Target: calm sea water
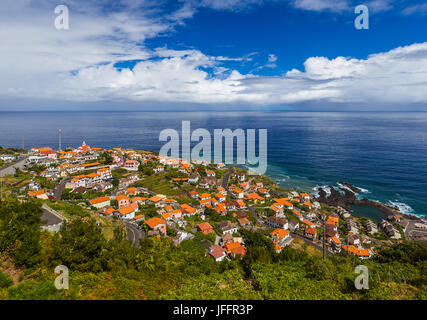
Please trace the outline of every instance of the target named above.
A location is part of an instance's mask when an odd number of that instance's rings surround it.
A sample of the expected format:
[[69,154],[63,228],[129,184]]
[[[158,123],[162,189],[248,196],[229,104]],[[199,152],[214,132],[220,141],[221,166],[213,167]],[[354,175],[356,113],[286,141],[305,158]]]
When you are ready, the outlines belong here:
[[21,147],[21,137],[25,136],[25,147],[43,146],[58,147],[58,128],[62,128],[63,148],[69,146],[79,146],[84,139],[90,146],[105,147],[120,146],[158,151],[163,144],[158,141],[160,131],[166,128],[181,129],[181,120],[190,120],[192,129],[205,128],[212,132],[217,128],[241,128],[268,129],[268,175],[274,178],[284,187],[296,187],[310,191],[317,186],[329,184],[335,185],[338,181],[345,181],[364,189],[362,196],[387,203],[392,202],[408,212],[427,217],[427,113],[397,113],[347,112],[340,113],[326,112],[270,112],[44,112],[24,113],[0,112],[0,145],[6,147]]

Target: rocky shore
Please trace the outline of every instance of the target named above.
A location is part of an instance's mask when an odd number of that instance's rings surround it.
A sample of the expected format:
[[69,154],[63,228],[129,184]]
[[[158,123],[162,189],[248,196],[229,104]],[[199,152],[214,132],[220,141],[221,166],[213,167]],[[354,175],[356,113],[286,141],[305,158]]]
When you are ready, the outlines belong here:
[[[370,200],[366,198],[359,200],[357,196],[362,190],[348,183],[344,182],[339,182],[338,187],[328,186],[320,188],[316,200],[321,203],[331,206],[337,207],[338,206],[342,207],[350,212],[351,205],[358,205],[367,206],[375,208],[379,210],[384,214],[385,218],[389,218],[396,215],[404,216],[406,218],[410,220],[421,220],[421,218],[411,215],[404,214],[400,211],[398,207],[390,206],[377,201]],[[328,190],[328,192],[324,190]]]

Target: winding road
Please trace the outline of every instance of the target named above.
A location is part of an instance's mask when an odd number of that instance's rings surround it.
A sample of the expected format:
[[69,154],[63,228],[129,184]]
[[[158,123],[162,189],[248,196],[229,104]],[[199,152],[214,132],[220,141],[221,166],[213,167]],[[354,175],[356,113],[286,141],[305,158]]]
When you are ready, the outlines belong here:
[[145,237],[145,232],[144,232],[138,228],[134,223],[128,222],[125,221],[124,223],[125,225],[128,239],[133,242],[133,244],[137,247],[139,247],[140,243],[140,241],[144,239]]
[[0,169],[0,177],[3,177],[7,175],[11,175],[15,174],[16,170],[16,168],[18,168],[22,170],[24,167],[25,166],[27,157],[24,157],[15,162],[10,164],[7,166]]

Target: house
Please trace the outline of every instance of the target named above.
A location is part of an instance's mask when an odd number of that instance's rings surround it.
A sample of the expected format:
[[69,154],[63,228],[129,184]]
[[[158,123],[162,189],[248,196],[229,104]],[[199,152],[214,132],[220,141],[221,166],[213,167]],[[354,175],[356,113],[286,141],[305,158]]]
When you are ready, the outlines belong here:
[[244,201],[240,199],[239,199],[235,201],[236,205],[236,208],[239,209],[246,209],[246,205]]
[[367,219],[365,223],[365,227],[367,232],[373,234],[377,233],[378,232],[378,228],[376,223],[375,223],[371,220]]
[[[173,210],[169,213],[172,219],[182,219],[183,211],[179,209],[174,209],[176,210]],[[190,214],[185,214],[188,215]]]
[[123,167],[127,170],[130,171],[138,171],[139,166],[139,162],[136,160],[128,160],[126,161],[125,162]]
[[239,224],[243,227],[247,227],[251,225],[251,223],[248,219],[244,217],[245,218],[238,218],[238,220]]
[[223,246],[224,245],[227,243],[234,242],[233,237],[231,234],[224,234],[226,235],[222,235],[221,240],[220,240]]
[[223,202],[225,203],[227,210],[236,210],[236,202],[232,201],[227,201]]
[[335,224],[331,224],[326,222],[325,225],[325,233],[327,237],[332,237],[337,235],[338,231],[337,226]]
[[279,215],[284,213],[283,209],[278,207],[274,205],[271,205],[270,208],[276,215]]
[[93,186],[101,182],[102,181],[101,176],[101,175],[96,173],[92,173],[87,175],[86,174],[87,181],[87,185],[89,186]]
[[385,220],[383,220],[380,225],[381,228],[390,238],[395,239],[400,239],[401,237],[401,235],[399,231],[390,223]]
[[244,182],[246,180],[246,176],[245,173],[236,173],[235,175],[238,181],[240,182]]
[[132,219],[135,217],[135,213],[136,211],[135,207],[131,205],[128,205],[124,207],[119,209],[120,210],[115,211],[116,214],[120,216],[120,218],[125,219]]
[[331,246],[331,248],[335,251],[340,252],[341,250],[341,242],[337,235],[333,237],[329,238],[328,241]]
[[242,190],[238,188],[235,188],[232,192],[235,197],[239,199],[242,199],[244,196],[244,194]]
[[199,195],[197,191],[193,190],[189,192],[190,197],[195,198],[199,198]]
[[116,199],[118,203],[119,209],[124,207],[130,204],[130,198],[124,195],[118,195],[116,198]]
[[113,178],[112,173],[110,169],[111,168],[100,168],[102,169],[97,169],[96,173],[99,174],[102,180],[108,180]]
[[215,172],[212,170],[206,170],[205,172],[208,178],[209,177],[215,177]]
[[285,245],[286,240],[290,237],[290,233],[288,230],[284,230],[280,228],[278,228],[276,229],[270,233],[270,237],[274,243],[275,245],[276,252],[280,252]]
[[208,251],[210,255],[214,258],[216,262],[220,262],[221,261],[227,256],[226,252],[223,248],[218,245],[214,245],[214,246],[209,247]]
[[15,156],[6,154],[2,154],[1,156],[0,154],[0,160],[4,161],[5,162],[12,162],[15,158]]
[[328,224],[332,224],[338,226],[339,222],[339,218],[335,216],[331,215],[330,215],[326,221]]
[[317,234],[317,230],[314,228],[307,227],[304,232],[304,235],[309,238],[314,240],[315,239]]
[[272,216],[274,217],[269,217],[266,222],[267,225],[274,228],[279,228],[287,230],[288,228],[288,222],[286,218],[279,218]]
[[182,243],[182,241],[186,240],[190,240],[194,238],[194,237],[195,236],[190,233],[183,231],[178,231],[176,235],[173,240],[174,245],[176,246]]
[[311,196],[309,194],[305,193],[301,193],[300,195],[303,200],[303,201],[308,202],[311,200]]
[[187,204],[184,204],[180,205],[181,210],[183,215],[185,216],[189,216],[193,215],[198,212],[197,211],[196,209]]
[[360,237],[360,236],[356,234],[352,234],[352,233],[347,236],[348,245],[349,244],[355,246],[359,246],[361,244]]
[[226,200],[226,196],[224,194],[220,193],[215,193],[214,196],[219,200],[217,201],[222,202]]
[[44,200],[48,199],[48,196],[46,194],[44,189],[40,190],[37,190],[28,192],[28,197],[40,199],[44,199]]
[[89,204],[94,207],[98,209],[104,208],[105,207],[110,206],[110,197],[106,196],[104,197],[100,197],[90,200],[89,199]]
[[160,232],[161,233],[165,236],[166,236],[166,229],[167,231],[166,223],[165,221],[157,217],[155,217],[145,221],[145,223],[151,230]]
[[207,193],[202,193],[201,195],[200,193],[199,199],[200,197],[200,201],[207,200],[211,198],[211,195]]
[[223,163],[217,163],[216,168],[218,169],[222,169],[226,167],[227,166]]
[[247,199],[254,202],[255,203],[259,203],[257,202],[264,203],[265,199],[258,194],[256,193],[251,193],[246,195],[246,199]]
[[204,234],[209,234],[214,232],[213,228],[208,222],[204,222],[197,225],[197,227],[198,231],[202,232]]
[[157,166],[157,167],[153,169],[156,174],[162,172],[164,172],[164,166]]
[[293,232],[298,229],[299,229],[299,222],[297,220],[293,219],[294,220],[290,220],[289,225],[289,229]]
[[50,158],[48,159],[52,159],[56,160],[58,156],[57,152],[53,150],[49,149],[51,150],[45,150],[42,152],[40,152],[40,156]]
[[199,179],[199,175],[196,173],[194,173],[190,175],[188,179],[188,182],[191,183],[197,183]]
[[127,191],[127,195],[134,195],[132,196],[136,195],[137,191],[137,188],[131,187],[133,188],[128,188]]
[[231,235],[236,232],[237,232],[238,228],[237,227],[234,223],[232,223],[229,221],[221,221],[219,225],[221,231],[223,235],[226,234],[231,234]]
[[137,222],[140,221],[144,220],[145,216],[142,214],[140,214],[136,216],[132,219]]
[[229,255],[233,258],[235,258],[239,256],[242,258],[246,253],[246,249],[241,243],[237,242],[230,242],[225,244],[225,248],[228,255]]
[[204,177],[199,184],[200,189],[201,188],[205,188],[206,189],[217,184],[217,181],[215,177]]
[[359,233],[359,229],[358,224],[352,219],[350,218],[346,220],[346,226],[348,230],[354,234],[358,234]]
[[74,193],[84,194],[84,193],[88,190],[84,187],[78,187],[74,189],[73,188],[72,193]]
[[270,194],[268,190],[264,188],[260,188],[259,187],[258,192],[264,196],[264,197],[269,198],[270,196]]
[[365,259],[370,257],[374,254],[372,250],[360,249],[359,249],[352,245],[348,246],[345,245],[341,247],[346,251],[357,256],[362,259]]
[[280,199],[274,198],[273,201],[274,201],[274,205],[279,208],[284,209],[293,210],[294,208],[292,203],[290,201],[289,203],[289,198],[278,198]]

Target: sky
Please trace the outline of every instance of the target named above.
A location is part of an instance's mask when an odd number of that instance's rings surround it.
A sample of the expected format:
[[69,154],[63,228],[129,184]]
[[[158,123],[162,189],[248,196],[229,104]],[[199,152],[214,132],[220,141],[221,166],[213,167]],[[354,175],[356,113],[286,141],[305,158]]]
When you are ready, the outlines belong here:
[[[183,109],[187,108],[228,110],[288,108],[294,110],[427,110],[427,1],[391,0],[181,0],[173,1],[127,0],[1,0],[0,5],[0,111],[31,110],[138,110]],[[356,6],[363,4],[369,9],[369,29],[356,30],[355,20],[359,15],[355,11]],[[68,9],[69,29],[57,29],[55,23],[62,12],[54,13],[57,5],[65,5]]]

